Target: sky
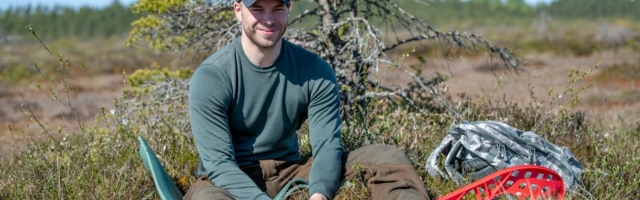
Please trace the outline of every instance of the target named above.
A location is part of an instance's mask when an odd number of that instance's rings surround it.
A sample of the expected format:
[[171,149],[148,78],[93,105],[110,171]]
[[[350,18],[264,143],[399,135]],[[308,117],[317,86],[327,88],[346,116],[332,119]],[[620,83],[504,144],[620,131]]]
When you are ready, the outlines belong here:
[[[35,5],[46,5],[52,7],[55,5],[68,6],[76,8],[83,6],[88,6],[92,7],[99,8],[106,6],[113,2],[115,0],[0,0],[0,10],[5,10],[10,7],[14,7],[18,6],[22,7],[30,4]],[[548,3],[553,0],[524,0],[528,3],[534,5],[540,3]],[[125,5],[129,5],[136,0],[117,0],[121,3]]]
[[[99,8],[107,6],[115,0],[0,0],[0,10],[6,10],[7,8],[19,6],[26,6],[30,4],[35,5],[45,5],[51,7],[56,6],[54,5],[67,6],[78,8],[84,6],[88,6],[92,7]],[[129,5],[136,0],[116,0],[125,5]]]

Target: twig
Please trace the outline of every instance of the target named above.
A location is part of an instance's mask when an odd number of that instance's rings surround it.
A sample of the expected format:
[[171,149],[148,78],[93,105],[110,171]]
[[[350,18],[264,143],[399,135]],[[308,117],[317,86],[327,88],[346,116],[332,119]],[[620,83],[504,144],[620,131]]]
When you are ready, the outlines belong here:
[[[67,102],[66,106],[70,107],[76,119],[79,128],[82,133],[85,133],[85,129],[81,122],[76,109],[72,104],[70,96],[68,79],[69,79],[69,60],[64,60],[65,65],[63,65],[63,60],[62,56],[59,56],[58,61],[60,66],[59,70],[62,71],[65,66],[67,68],[64,72],[63,85],[65,88],[65,93],[67,98]],[[27,27],[31,33],[39,42],[51,56],[53,60],[54,58],[53,54],[51,51],[41,40],[37,35],[34,29],[30,26]],[[46,84],[50,91],[53,96],[52,98],[61,105],[64,105],[60,100],[59,96],[58,98],[57,85],[55,90],[48,85],[50,84]],[[44,79],[46,78],[43,73],[40,69],[36,64],[35,66],[40,76]],[[66,116],[62,113],[63,122],[63,126],[65,130],[67,130],[66,121]],[[39,86],[40,91],[44,92]],[[84,70],[84,64],[83,67]]]
[[70,155],[69,154],[59,141],[53,137],[53,135],[46,126],[41,123],[30,108],[30,103],[26,100],[22,94],[20,94],[21,97],[23,101],[22,105],[21,105],[26,114],[46,133],[48,137],[54,141],[58,147],[60,147],[69,157]]

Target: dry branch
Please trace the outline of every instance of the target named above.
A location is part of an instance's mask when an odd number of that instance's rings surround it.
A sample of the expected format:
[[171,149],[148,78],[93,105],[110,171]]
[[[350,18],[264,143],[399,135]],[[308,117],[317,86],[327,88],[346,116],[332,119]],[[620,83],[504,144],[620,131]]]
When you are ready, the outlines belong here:
[[[316,16],[321,18],[320,22],[306,30],[290,29],[284,38],[317,54],[333,66],[339,83],[344,89],[341,96],[347,106],[371,98],[398,96],[407,101],[409,106],[418,109],[411,94],[422,93],[432,95],[431,99],[453,113],[457,113],[446,99],[435,92],[435,87],[437,80],[425,81],[399,64],[398,59],[390,59],[386,53],[405,45],[425,41],[433,41],[442,43],[444,57],[453,56],[448,53],[451,49],[484,50],[499,57],[507,66],[517,71],[522,69],[523,62],[519,60],[507,49],[495,46],[480,35],[463,32],[439,32],[425,22],[406,12],[391,0],[315,0],[317,7],[313,9],[304,11],[291,20],[289,24],[297,23],[309,17]],[[195,48],[199,53],[219,49],[241,34],[237,21],[233,16],[225,16],[219,13],[232,12],[232,1],[228,0],[213,3],[201,0],[197,0],[164,13],[159,17],[164,20],[161,28],[170,32],[149,32],[154,38],[173,37],[189,35],[188,40],[178,45],[168,45],[174,50],[182,50],[188,48]],[[419,87],[410,87],[404,90],[396,90],[377,83],[372,88],[368,88],[369,74],[378,72],[382,66],[398,66],[412,77]],[[394,43],[387,44],[386,34],[373,24],[372,21],[382,21],[382,26],[391,26],[393,30],[400,27],[410,34],[405,38],[396,38]],[[379,88],[385,88],[381,93]]]

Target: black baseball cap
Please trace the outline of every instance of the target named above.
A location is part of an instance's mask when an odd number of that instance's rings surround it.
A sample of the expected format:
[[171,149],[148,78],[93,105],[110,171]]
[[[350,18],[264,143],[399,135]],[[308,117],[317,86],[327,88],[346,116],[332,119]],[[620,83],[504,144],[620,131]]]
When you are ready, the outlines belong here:
[[[235,0],[238,2],[243,1],[245,6],[247,7],[251,7],[257,0]],[[283,0],[282,2],[287,6],[289,6],[290,0]]]

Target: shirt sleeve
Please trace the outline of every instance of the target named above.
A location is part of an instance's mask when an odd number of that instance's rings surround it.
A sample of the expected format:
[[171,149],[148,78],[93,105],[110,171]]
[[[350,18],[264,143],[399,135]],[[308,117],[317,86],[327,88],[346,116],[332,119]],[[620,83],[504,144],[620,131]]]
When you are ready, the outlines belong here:
[[229,80],[222,71],[213,66],[207,65],[203,65],[198,68],[192,77],[189,90],[189,111],[192,129],[196,147],[203,166],[209,178],[215,185],[224,189],[234,196],[237,199],[270,199],[266,193],[262,192],[259,188],[239,167],[235,159],[229,126],[229,122],[227,114],[230,104],[233,100],[233,91]]
[[339,186],[339,181],[341,173],[343,147],[340,140],[341,128],[341,121],[339,109],[340,99],[339,101],[338,86],[335,75],[329,64],[318,58],[317,64],[314,69],[310,86],[310,100],[308,112],[308,118],[313,157],[312,165],[310,173],[310,185],[309,194],[320,193],[332,199]]

